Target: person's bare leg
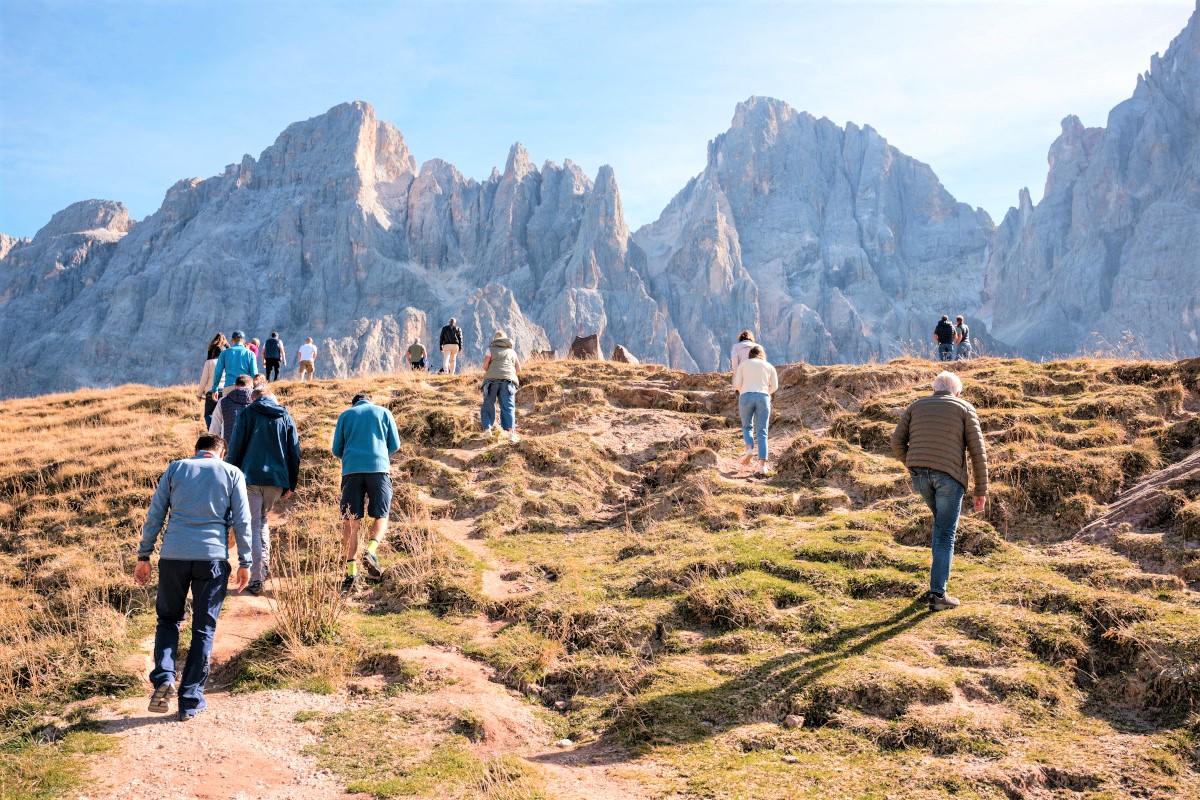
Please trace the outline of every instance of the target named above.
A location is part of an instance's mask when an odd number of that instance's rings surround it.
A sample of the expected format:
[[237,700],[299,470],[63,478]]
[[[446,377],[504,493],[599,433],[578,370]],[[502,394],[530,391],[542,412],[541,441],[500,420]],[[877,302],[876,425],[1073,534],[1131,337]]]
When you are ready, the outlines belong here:
[[387,531],[388,523],[388,519],[386,517],[379,519],[373,519],[371,529],[371,540],[380,544]]
[[355,560],[358,548],[358,534],[359,520],[353,519],[346,519],[343,523],[343,550],[344,560],[348,562]]

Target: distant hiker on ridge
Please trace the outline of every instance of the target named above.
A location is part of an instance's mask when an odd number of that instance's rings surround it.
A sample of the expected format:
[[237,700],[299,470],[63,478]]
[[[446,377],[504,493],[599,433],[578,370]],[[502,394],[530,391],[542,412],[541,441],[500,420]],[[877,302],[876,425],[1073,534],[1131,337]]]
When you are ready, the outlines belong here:
[[253,402],[238,415],[234,424],[226,461],[241,469],[246,479],[251,522],[252,560],[248,591],[255,595],[261,594],[268,572],[270,560],[270,533],[268,515],[277,501],[288,498],[295,490],[299,473],[301,454],[296,424],[287,409],[280,405],[271,390],[264,386],[253,391]]
[[[738,341],[731,350],[731,370],[735,374],[742,363],[743,363],[750,357],[749,352],[751,348],[756,346],[755,337],[752,331],[748,330],[744,330],[739,334]],[[765,350],[763,347],[763,358],[766,359]]]
[[285,347],[279,337],[278,332],[273,331],[263,347],[263,353],[264,370],[267,381],[278,381],[281,367],[287,367]]
[[317,349],[313,343],[313,338],[307,337],[305,343],[299,347],[297,355],[298,365],[298,370],[300,374],[299,380],[303,383],[306,379],[306,375],[308,381],[315,379],[315,360],[317,353]]
[[956,360],[966,360],[971,358],[972,346],[969,326],[965,323],[964,319],[961,315],[956,317],[956,323],[954,327],[955,332],[956,354]]
[[351,408],[342,412],[336,423],[331,452],[342,461],[341,494],[340,509],[343,520],[343,551],[346,564],[346,576],[342,585],[342,593],[353,591],[357,578],[358,527],[365,511],[373,520],[364,560],[372,577],[378,578],[382,574],[376,553],[379,544],[386,533],[393,491],[390,479],[390,455],[400,448],[399,435],[393,415],[388,409],[372,404],[370,396],[364,392],[354,395]]
[[501,331],[496,331],[488,353],[483,362],[484,373],[482,386],[483,394],[480,416],[485,437],[501,435],[495,427],[496,405],[499,404],[501,429],[509,435],[510,441],[516,442],[518,438],[515,428],[515,397],[518,390],[521,365],[513,347],[512,341]]
[[238,377],[244,374],[252,377],[258,375],[257,358],[244,344],[244,337],[241,331],[234,331],[232,335],[232,345],[221,353],[215,365],[211,388],[214,400],[220,400],[220,394],[232,391],[237,382]]
[[[205,433],[196,441],[194,457],[172,462],[160,478],[143,527],[134,576],[139,586],[147,586],[151,577],[151,557],[160,534],[159,581],[156,603],[157,625],[154,640],[154,667],[149,677],[154,689],[149,702],[149,712],[167,713],[178,682],[178,716],[181,721],[190,720],[205,709],[204,692],[217,621],[228,587],[230,574],[227,526],[233,526],[239,561],[233,588],[239,591],[248,584],[251,559],[251,528],[245,481],[241,471],[221,460],[226,445],[222,438]],[[177,670],[179,631],[189,591],[192,599],[192,637],[182,675]]]
[[427,363],[427,351],[423,344],[417,338],[412,344],[408,350],[408,359],[413,371],[426,369]]
[[955,333],[954,326],[950,323],[948,315],[943,315],[935,327],[933,337],[938,346],[938,356],[940,361],[952,361],[954,357],[954,349]]
[[254,380],[248,375],[243,374],[237,377],[234,387],[217,403],[208,431],[214,435],[223,437],[231,436],[237,417],[253,401],[251,396]]
[[733,378],[733,387],[739,394],[739,411],[742,423],[743,436],[746,447],[740,463],[747,466],[754,456],[756,440],[760,473],[768,475],[768,428],[771,409],[771,396],[778,388],[777,370],[766,360],[763,348],[756,345],[749,348],[749,358],[738,367]]
[[442,371],[449,374],[456,374],[457,356],[461,351],[463,343],[463,334],[461,328],[457,326],[455,318],[450,318],[448,324],[441,329],[439,336],[439,348],[442,355]]
[[203,417],[206,430],[211,425],[212,415],[217,403],[209,389],[213,382],[213,374],[218,358],[227,345],[218,343],[224,341],[224,336],[219,333],[209,345],[207,351],[207,359],[203,367],[201,376],[197,391],[197,397],[203,399],[204,403]]
[[963,388],[959,376],[944,370],[933,381],[933,395],[916,400],[903,413],[891,437],[892,451],[909,469],[913,485],[933,514],[932,557],[929,604],[931,612],[959,607],[960,601],[946,592],[963,495],[969,485],[965,452],[969,452],[974,478],[974,508],[977,513],[985,510],[988,487],[988,473],[985,443],[974,406],[960,397]]

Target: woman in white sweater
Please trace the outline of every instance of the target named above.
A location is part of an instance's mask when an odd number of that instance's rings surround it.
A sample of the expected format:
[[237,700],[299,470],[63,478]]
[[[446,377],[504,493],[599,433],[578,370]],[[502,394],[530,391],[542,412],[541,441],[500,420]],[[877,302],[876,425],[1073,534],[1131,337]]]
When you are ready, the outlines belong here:
[[768,437],[768,425],[771,409],[771,395],[778,389],[778,378],[775,368],[766,361],[763,349],[756,345],[749,349],[747,360],[741,363],[734,373],[733,386],[739,393],[739,410],[743,428],[743,436],[746,448],[741,460],[743,464],[749,464],[756,454],[756,443],[760,472],[767,475]]
[[[204,400],[204,410],[203,415],[206,429],[210,426],[214,409],[217,401],[212,400],[209,388],[212,382],[216,361],[224,347],[215,340],[210,344],[207,351],[207,359],[203,367],[199,385],[197,391],[197,397]],[[225,338],[218,334],[221,339]]]

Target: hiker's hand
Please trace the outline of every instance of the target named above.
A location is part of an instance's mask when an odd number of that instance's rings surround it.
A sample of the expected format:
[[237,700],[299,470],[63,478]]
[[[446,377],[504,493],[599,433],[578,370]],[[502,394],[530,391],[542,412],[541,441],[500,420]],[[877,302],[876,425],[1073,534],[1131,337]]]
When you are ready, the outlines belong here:
[[235,575],[234,580],[235,590],[240,592],[246,588],[250,580],[250,572],[248,567],[239,567]]
[[211,395],[211,399],[215,402],[219,402],[220,398],[220,392],[212,392]]
[[282,500],[286,500],[294,494],[293,490],[288,489],[284,491],[281,497]]
[[151,569],[149,561],[138,561],[135,568],[134,577],[137,584],[144,587],[149,583],[151,576]]
[[986,496],[975,496],[973,505],[975,513],[982,513],[985,509],[987,500]]

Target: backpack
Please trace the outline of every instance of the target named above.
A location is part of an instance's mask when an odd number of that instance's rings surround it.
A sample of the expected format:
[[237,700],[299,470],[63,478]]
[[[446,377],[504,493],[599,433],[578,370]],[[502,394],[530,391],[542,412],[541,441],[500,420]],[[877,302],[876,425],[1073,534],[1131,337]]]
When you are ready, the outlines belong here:
[[263,356],[266,359],[280,359],[281,341],[277,338],[271,337],[265,342]]

